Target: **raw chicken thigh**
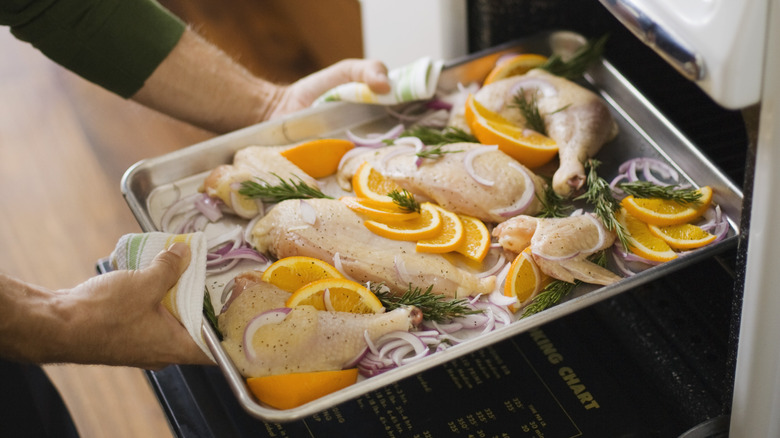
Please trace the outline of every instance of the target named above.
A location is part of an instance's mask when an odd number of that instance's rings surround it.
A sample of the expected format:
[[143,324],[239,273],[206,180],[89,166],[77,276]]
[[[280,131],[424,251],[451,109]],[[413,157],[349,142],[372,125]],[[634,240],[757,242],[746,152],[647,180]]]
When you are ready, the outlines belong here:
[[383,282],[395,292],[402,293],[411,285],[425,289],[431,285],[434,293],[452,297],[474,296],[491,292],[495,285],[495,275],[482,278],[453,265],[440,255],[416,252],[414,242],[392,240],[376,235],[363,225],[363,219],[340,201],[328,199],[313,199],[309,200],[289,200],[279,203],[257,222],[252,231],[252,244],[259,251],[272,254],[278,258],[293,256],[311,256],[331,263],[341,269],[343,273],[359,282]]
[[495,147],[485,146],[475,143],[456,143],[442,146],[441,150],[451,152],[432,159],[423,159],[418,167],[414,147],[406,145],[397,145],[374,149],[367,149],[366,153],[354,155],[345,161],[338,175],[339,184],[346,190],[350,189],[350,180],[360,164],[367,160],[382,175],[415,195],[421,196],[431,200],[448,210],[475,217],[488,222],[500,222],[518,214],[536,214],[542,206],[538,198],[543,195],[546,184],[544,180]]
[[247,342],[251,342],[250,349],[245,344],[245,332],[250,322],[260,314],[284,308],[289,293],[259,279],[259,275],[250,273],[237,276],[233,294],[238,294],[218,320],[220,329],[224,336],[222,345],[244,377],[253,377],[298,372],[337,370],[341,369],[361,353],[367,346],[364,335],[375,341],[384,334],[394,331],[408,331],[412,326],[415,308],[411,307],[399,308],[390,312],[378,314],[357,314],[342,312],[319,311],[311,306],[292,307],[281,322],[273,322],[258,328]]
[[539,218],[521,215],[500,224],[494,229],[493,234],[503,248],[518,254],[530,245],[533,258],[539,268],[548,275],[560,280],[571,282],[577,279],[587,283],[607,285],[622,279],[607,269],[589,261],[587,257],[612,245],[615,238],[614,234],[606,229],[599,219],[588,213],[562,218]]
[[559,167],[553,177],[552,185],[555,192],[562,196],[567,197],[584,185],[586,177],[583,163],[589,158],[595,156],[602,146],[617,135],[617,125],[612,117],[607,103],[597,95],[573,82],[539,69],[533,69],[524,75],[509,78],[495,82],[484,87],[475,94],[475,98],[487,108],[500,114],[509,120],[519,125],[525,125],[523,115],[513,104],[515,96],[522,90],[528,98],[535,97],[539,111],[544,118],[547,135],[557,142],[559,150]]

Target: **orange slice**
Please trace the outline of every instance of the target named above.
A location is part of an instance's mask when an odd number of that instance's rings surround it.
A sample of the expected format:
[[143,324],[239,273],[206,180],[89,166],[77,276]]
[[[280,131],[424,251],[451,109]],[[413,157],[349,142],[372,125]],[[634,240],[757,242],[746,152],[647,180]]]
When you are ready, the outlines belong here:
[[432,238],[439,234],[442,227],[442,220],[440,212],[433,204],[427,202],[421,204],[421,212],[419,218],[397,224],[390,224],[368,220],[363,223],[370,230],[376,234],[394,240],[415,241]]
[[521,54],[501,61],[491,70],[486,78],[483,82],[483,86],[505,78],[524,74],[530,70],[538,67],[542,65],[547,61],[547,57],[536,54]]
[[282,155],[310,176],[314,178],[321,178],[329,176],[336,173],[340,161],[346,152],[355,147],[354,143],[348,140],[342,139],[327,138],[325,139],[318,139],[305,142],[285,150],[280,153]]
[[289,409],[297,407],[326,395],[337,391],[355,383],[358,375],[357,368],[343,370],[294,373],[248,378],[246,382],[251,392],[262,402],[276,409]]
[[491,122],[511,125],[511,122],[499,114],[486,108],[483,104],[476,100],[473,95],[469,94],[466,101],[464,115],[466,121],[469,127],[471,128],[477,118],[481,117]]
[[633,253],[652,261],[664,262],[675,259],[677,255],[667,243],[662,239],[654,235],[650,230],[648,225],[627,212],[625,208],[621,208],[616,215],[617,220],[624,226],[629,235],[628,239],[631,246],[628,250]]
[[472,260],[480,262],[485,258],[490,248],[491,240],[491,235],[485,224],[479,219],[470,216],[462,215],[458,215],[463,224],[465,235],[463,242],[454,250]]
[[655,198],[636,198],[632,196],[628,196],[621,201],[621,205],[633,216],[642,221],[648,224],[660,226],[675,225],[691,222],[701,216],[709,207],[711,203],[713,195],[712,189],[708,186],[704,186],[698,190],[701,195],[698,203],[694,204],[680,204],[674,201]]
[[466,117],[467,121],[471,118],[470,128],[480,143],[487,145],[498,145],[499,149],[527,167],[534,168],[541,166],[551,161],[558,154],[558,147],[555,141],[548,137],[530,129],[525,129],[510,124],[501,115],[489,110],[480,104],[477,100],[471,96],[467,99],[466,112],[472,114]]
[[439,234],[429,239],[422,239],[417,241],[416,247],[416,251],[430,253],[443,253],[453,251],[459,247],[464,240],[465,236],[464,226],[458,215],[441,207],[434,205],[441,215],[442,223]]
[[361,198],[345,196],[338,199],[352,210],[363,215],[369,219],[385,223],[397,223],[415,219],[420,217],[420,213],[416,212],[404,212],[393,203],[393,207],[389,207],[385,204],[368,198]]
[[[294,307],[304,305],[310,305],[319,310],[329,310],[354,313],[380,313],[384,308],[380,300],[367,288],[361,284],[345,278],[328,278],[309,283],[294,292],[285,303],[285,307]],[[332,309],[326,305],[326,289]]]
[[663,226],[649,225],[648,227],[651,233],[665,241],[673,249],[687,250],[699,248],[709,244],[716,240],[717,236],[709,233],[698,226],[686,223],[684,224]]
[[509,305],[509,310],[515,312],[526,306],[552,279],[540,270],[533,259],[530,247],[518,254],[510,266],[505,282],[504,289],[504,295],[508,297],[517,297],[517,303]]
[[343,278],[343,275],[334,267],[328,263],[315,258],[302,256],[293,256],[280,259],[269,266],[264,272],[261,279],[266,282],[275,285],[281,289],[291,293],[308,284],[314,281],[330,278]]
[[363,162],[359,167],[352,179],[352,187],[358,197],[372,199],[388,206],[395,206],[392,199],[387,194],[395,190],[400,191],[403,189],[394,182],[387,179],[374,169],[368,162]]

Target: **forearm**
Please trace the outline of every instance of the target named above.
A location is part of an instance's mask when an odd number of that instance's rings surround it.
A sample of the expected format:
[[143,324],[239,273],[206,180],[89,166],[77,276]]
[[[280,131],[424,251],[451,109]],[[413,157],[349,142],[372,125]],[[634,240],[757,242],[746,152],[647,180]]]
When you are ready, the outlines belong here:
[[272,111],[273,105],[279,101],[285,88],[257,78],[225,54],[188,28],[170,54],[149,77],[142,88],[133,96],[133,100],[182,120],[219,133],[235,130],[268,119]]
[[0,356],[22,362],[54,362],[62,360],[67,348],[62,339],[71,318],[66,306],[63,294],[40,287],[28,284],[0,273]]

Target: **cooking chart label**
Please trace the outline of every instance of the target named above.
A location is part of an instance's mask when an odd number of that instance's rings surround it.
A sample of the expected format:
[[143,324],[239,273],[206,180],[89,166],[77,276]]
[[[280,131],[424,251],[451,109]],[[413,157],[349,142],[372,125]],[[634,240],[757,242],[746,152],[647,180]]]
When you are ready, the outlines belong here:
[[319,437],[513,437],[561,438],[618,436],[636,433],[650,433],[656,436],[673,436],[676,432],[662,401],[640,376],[633,375],[631,369],[622,365],[626,360],[603,335],[584,337],[592,322],[581,316],[569,321],[534,329],[510,339],[462,357],[297,422],[278,425],[265,425],[268,436]]

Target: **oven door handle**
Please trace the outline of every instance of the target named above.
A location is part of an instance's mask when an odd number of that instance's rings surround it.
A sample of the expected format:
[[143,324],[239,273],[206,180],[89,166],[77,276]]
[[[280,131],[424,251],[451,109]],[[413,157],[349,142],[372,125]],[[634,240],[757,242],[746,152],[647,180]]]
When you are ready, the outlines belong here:
[[651,18],[630,0],[599,0],[618,20],[647,45],[652,48],[683,75],[689,80],[698,81],[705,77],[705,67],[702,57],[686,43]]

